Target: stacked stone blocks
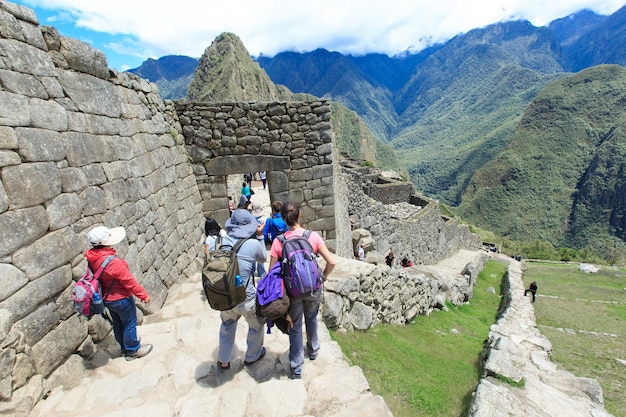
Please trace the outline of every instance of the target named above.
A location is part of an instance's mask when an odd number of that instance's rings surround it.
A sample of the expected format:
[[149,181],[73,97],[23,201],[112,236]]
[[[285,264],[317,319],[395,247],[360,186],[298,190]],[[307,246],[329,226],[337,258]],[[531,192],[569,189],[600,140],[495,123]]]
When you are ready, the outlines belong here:
[[155,86],[133,75],[109,70],[103,53],[81,42],[60,36],[54,28],[40,26],[32,10],[0,0],[0,228],[3,234],[0,245],[0,400],[7,401],[16,397],[38,401],[44,388],[44,378],[76,350],[87,355],[110,328],[102,319],[80,321],[74,312],[70,296],[73,282],[85,273],[86,263],[83,253],[88,247],[85,233],[95,225],[124,226],[128,237],[119,247],[119,252],[128,262],[134,275],[153,297],[153,303],[145,311],[157,310],[166,298],[168,287],[182,276],[189,276],[197,271],[203,220],[198,190],[174,108],[160,99]]
[[195,170],[202,197],[204,214],[223,223],[228,217],[227,175],[249,172],[267,171],[271,200],[292,201],[302,205],[303,222],[310,228],[322,232],[331,243],[335,239],[333,137],[330,121],[330,107],[324,100],[312,102],[272,102],[266,103],[250,102],[194,103],[183,101],[177,102],[176,106],[185,139],[194,162],[198,164]]
[[371,184],[378,181],[376,176],[372,177],[361,169],[353,169],[348,165],[344,165],[341,172],[350,179],[346,183],[349,199],[348,210],[353,229],[366,229],[371,235],[373,242],[373,248],[382,264],[384,257],[390,250],[394,252],[396,261],[406,257],[415,264],[433,264],[451,255],[461,249],[477,250],[480,246],[480,237],[470,231],[466,225],[459,224],[456,220],[443,217],[438,202],[416,195],[412,187],[407,188],[405,184],[394,184],[387,191],[389,195],[383,196],[381,201],[375,197],[379,197],[379,189]]

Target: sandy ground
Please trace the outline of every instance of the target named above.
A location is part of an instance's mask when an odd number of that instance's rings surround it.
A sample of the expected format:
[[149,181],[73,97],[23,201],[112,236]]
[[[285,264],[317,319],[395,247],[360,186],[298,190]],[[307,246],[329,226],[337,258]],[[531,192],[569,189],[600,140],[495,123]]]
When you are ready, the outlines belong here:
[[263,218],[267,218],[271,216],[271,206],[269,194],[268,189],[263,190],[263,183],[259,180],[253,180],[251,188],[255,193],[251,198],[253,208],[258,205],[262,209],[253,213],[255,216],[259,216],[259,212]]

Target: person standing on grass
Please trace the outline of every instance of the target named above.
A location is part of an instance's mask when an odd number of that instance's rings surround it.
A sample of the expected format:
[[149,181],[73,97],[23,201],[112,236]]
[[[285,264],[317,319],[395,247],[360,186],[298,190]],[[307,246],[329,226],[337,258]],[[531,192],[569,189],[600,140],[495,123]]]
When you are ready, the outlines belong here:
[[[312,293],[306,293],[297,297],[289,298],[291,302],[287,319],[290,328],[289,333],[290,346],[289,357],[291,372],[289,376],[292,379],[301,379],[302,369],[304,362],[304,343],[302,331],[303,317],[306,328],[306,344],[309,360],[316,360],[320,346],[318,335],[318,325],[317,318],[319,310],[322,287]],[[300,225],[301,217],[299,204],[287,202],[282,205],[281,211],[282,217],[289,229],[284,233],[284,238],[302,237],[306,230]],[[336,262],[318,232],[311,231],[308,239],[316,255],[320,255],[325,259],[326,263],[323,273],[324,282],[335,266]],[[282,261],[282,243],[280,239],[275,239],[270,250],[270,270],[276,262]]]

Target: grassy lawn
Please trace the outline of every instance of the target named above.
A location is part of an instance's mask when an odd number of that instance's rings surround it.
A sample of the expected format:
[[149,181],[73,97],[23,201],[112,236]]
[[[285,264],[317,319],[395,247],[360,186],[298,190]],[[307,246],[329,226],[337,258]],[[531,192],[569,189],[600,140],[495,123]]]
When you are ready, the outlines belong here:
[[[508,264],[489,261],[479,277],[470,304],[457,307],[449,306],[450,312],[436,311],[428,317],[419,316],[408,326],[379,325],[366,332],[330,332],[351,362],[361,367],[375,394],[382,395],[396,417],[412,416],[441,416],[449,417],[466,415],[471,399],[471,395],[479,380],[479,357],[483,347],[483,342],[488,336],[489,326],[494,323],[500,300],[500,284]],[[498,295],[485,291],[489,287],[493,287]]]
[[550,340],[553,346],[552,360],[562,368],[580,377],[589,377],[597,380],[603,388],[606,410],[616,416],[626,416],[626,367],[616,360],[626,360],[626,270],[610,267],[603,267],[598,273],[588,274],[578,271],[578,264],[557,264],[524,262],[523,280],[526,286],[533,280],[538,284],[538,294],[547,297],[538,297],[535,306],[536,321],[540,331]]

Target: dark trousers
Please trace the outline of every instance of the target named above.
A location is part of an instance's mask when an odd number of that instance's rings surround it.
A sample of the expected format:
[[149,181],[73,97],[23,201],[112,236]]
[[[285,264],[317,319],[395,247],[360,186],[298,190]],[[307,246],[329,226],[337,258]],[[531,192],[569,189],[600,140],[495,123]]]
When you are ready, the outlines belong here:
[[532,302],[534,303],[536,299],[536,291],[530,289],[526,289],[524,295],[525,296],[530,292],[532,295]]

